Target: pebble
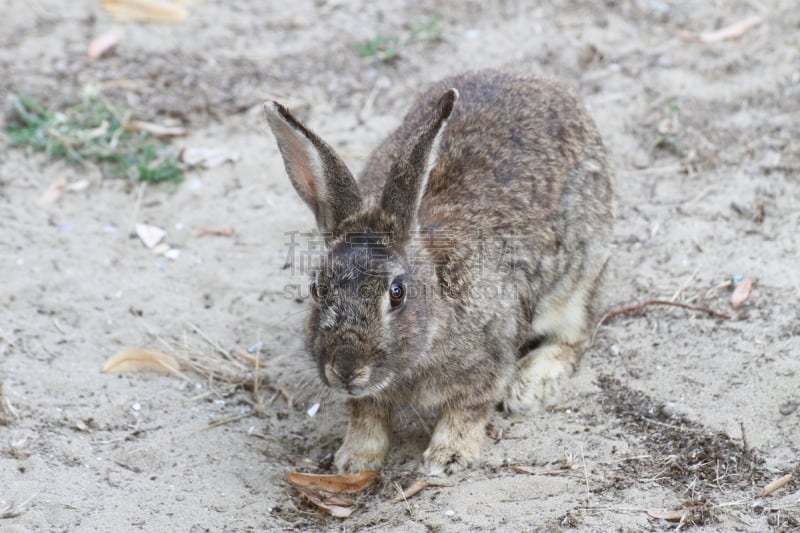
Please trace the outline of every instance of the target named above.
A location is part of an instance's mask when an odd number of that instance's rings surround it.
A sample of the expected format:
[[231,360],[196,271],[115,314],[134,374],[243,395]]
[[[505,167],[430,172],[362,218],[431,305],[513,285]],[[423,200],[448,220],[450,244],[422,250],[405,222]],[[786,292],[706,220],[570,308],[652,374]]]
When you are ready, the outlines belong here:
[[445,511],[445,515],[449,517],[451,517],[455,515],[455,511],[451,509],[449,509]]
[[780,406],[779,411],[782,415],[787,416],[791,414],[797,410],[800,405],[800,402],[793,400],[789,400]]
[[165,252],[164,255],[167,258],[171,260],[177,260],[181,253],[181,250],[176,248],[171,248]]

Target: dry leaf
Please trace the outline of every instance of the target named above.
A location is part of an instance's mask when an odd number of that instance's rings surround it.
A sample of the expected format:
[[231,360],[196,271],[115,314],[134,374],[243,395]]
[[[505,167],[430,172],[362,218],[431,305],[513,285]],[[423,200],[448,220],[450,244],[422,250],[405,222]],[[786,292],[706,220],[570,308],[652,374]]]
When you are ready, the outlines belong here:
[[121,41],[122,35],[121,30],[113,29],[97,36],[90,42],[87,53],[88,57],[93,60],[98,59],[118,45]]
[[295,488],[303,499],[320,509],[337,518],[346,518],[352,515],[352,502],[347,501],[336,498],[324,498],[319,494],[295,485]]
[[656,519],[661,519],[676,522],[681,520],[685,514],[685,510],[680,509],[678,510],[650,509],[646,511],[649,516]]
[[734,309],[739,308],[744,302],[748,300],[751,295],[754,281],[753,279],[748,277],[741,280],[736,286],[731,296],[731,304]]
[[169,137],[184,136],[188,133],[185,128],[178,126],[169,126],[143,121],[132,121],[126,125],[126,130],[139,131],[144,131],[158,137]]
[[362,491],[374,483],[378,476],[378,471],[365,471],[357,473],[330,475],[320,475],[296,472],[290,472],[287,476],[289,482],[296,487],[300,487],[340,494],[350,494]]
[[759,493],[757,497],[762,497],[766,496],[782,487],[791,481],[793,477],[792,474],[787,474],[767,484]]
[[143,349],[130,349],[121,351],[108,359],[104,364],[102,370],[103,373],[109,373],[128,372],[149,369],[165,372],[177,372],[179,369],[179,363],[172,357],[161,352]]
[[41,208],[46,208],[56,203],[61,199],[68,184],[68,181],[66,177],[62,175],[55,178],[49,185],[40,198],[36,201],[36,205]]
[[115,17],[119,19],[153,22],[179,22],[185,20],[188,15],[187,9],[179,3],[155,0],[102,0],[102,4],[103,8]]
[[418,480],[402,492],[402,494],[392,499],[390,503],[398,503],[404,501],[425,489],[431,487],[449,487],[453,485],[450,483],[428,480]]
[[157,245],[166,235],[166,231],[159,227],[146,224],[135,224],[135,231],[136,234],[147,248],[151,249]]
[[232,227],[226,227],[228,228],[212,229],[202,229],[197,233],[196,237],[213,236],[218,236],[229,237],[235,235],[235,229]]
[[227,162],[235,163],[240,158],[237,153],[225,150],[204,148],[184,148],[180,154],[181,161],[191,167],[200,166],[207,169],[222,165]]
[[754,27],[758,25],[763,21],[763,17],[755,15],[747,18],[738,22],[715,31],[702,33],[698,35],[698,40],[705,43],[709,43],[738,38]]

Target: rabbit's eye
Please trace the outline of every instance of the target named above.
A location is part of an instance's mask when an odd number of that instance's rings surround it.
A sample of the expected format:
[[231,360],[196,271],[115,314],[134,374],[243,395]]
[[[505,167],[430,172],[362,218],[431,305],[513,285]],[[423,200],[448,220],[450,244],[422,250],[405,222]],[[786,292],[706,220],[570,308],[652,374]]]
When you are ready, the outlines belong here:
[[323,285],[319,285],[316,281],[312,281],[309,286],[309,291],[313,299],[318,302],[327,298],[328,292],[327,287]]
[[404,285],[399,281],[394,281],[390,286],[389,290],[390,302],[392,308],[396,308],[400,306],[404,301],[406,295],[406,291]]

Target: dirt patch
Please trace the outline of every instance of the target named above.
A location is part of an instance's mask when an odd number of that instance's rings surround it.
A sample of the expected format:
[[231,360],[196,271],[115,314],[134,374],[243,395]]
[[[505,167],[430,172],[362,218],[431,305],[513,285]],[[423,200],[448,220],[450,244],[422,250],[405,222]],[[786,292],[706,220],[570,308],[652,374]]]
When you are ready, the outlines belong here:
[[[715,505],[729,501],[731,492],[755,493],[775,477],[776,473],[767,469],[761,452],[748,447],[742,426],[743,437],[737,442],[725,433],[712,431],[682,414],[675,412],[675,407],[655,400],[642,392],[633,390],[605,374],[598,379],[602,394],[601,404],[618,419],[624,437],[635,449],[645,454],[635,460],[622,462],[618,481],[648,480],[668,488],[686,500],[681,504],[687,513],[681,523],[689,525],[702,525],[717,522]],[[778,517],[769,524],[787,532],[797,521],[790,516]],[[791,490],[800,486],[797,475],[800,471],[799,466],[788,486]],[[758,516],[766,511],[759,505],[745,508]]]
[[[521,530],[668,530],[677,526],[646,511],[687,509],[683,526],[699,531],[790,531],[799,527],[800,395],[800,279],[797,268],[800,219],[800,14],[793,0],[741,1],[709,4],[641,1],[521,2],[192,2],[188,20],[174,25],[123,23],[111,19],[95,0],[73,1],[4,2],[0,22],[0,91],[31,94],[52,109],[79,101],[87,91],[97,91],[141,120],[175,121],[189,130],[173,146],[223,149],[241,157],[213,169],[190,168],[177,189],[106,178],[96,166],[49,165],[42,156],[11,148],[0,134],[0,444],[0,525],[12,531],[89,530],[307,530],[330,529],[406,531]],[[697,310],[660,307],[615,317],[603,326],[559,404],[546,412],[511,418],[493,415],[480,464],[445,487],[426,490],[400,504],[388,502],[421,476],[417,470],[430,433],[430,421],[409,412],[400,415],[380,483],[357,498],[355,514],[345,522],[321,515],[295,496],[286,482],[287,471],[327,472],[347,421],[345,405],[324,393],[300,340],[307,302],[294,288],[307,282],[290,268],[290,234],[311,228],[314,220],[287,180],[278,151],[260,114],[261,101],[275,97],[290,106],[358,171],[373,147],[397,124],[416,93],[435,79],[470,68],[500,68],[559,77],[580,94],[603,136],[617,179],[618,219],[603,301],[608,310],[655,299],[711,308],[733,317],[726,321]],[[124,348],[160,349],[188,361],[180,374],[100,374],[105,359]],[[157,255],[130,236],[136,222],[162,226],[173,258]],[[115,51],[94,62],[85,57],[90,39],[117,25],[124,34]],[[705,43],[683,36],[715,31],[755,15],[762,21],[735,39]],[[53,182],[82,183],[45,209],[35,203]],[[735,310],[730,303],[732,280],[753,278],[751,297]],[[756,497],[763,485],[790,472],[796,480],[767,496]],[[439,36],[410,39],[427,20],[441,20]],[[374,43],[375,55],[364,57],[357,44]],[[236,349],[259,359],[258,369]]]

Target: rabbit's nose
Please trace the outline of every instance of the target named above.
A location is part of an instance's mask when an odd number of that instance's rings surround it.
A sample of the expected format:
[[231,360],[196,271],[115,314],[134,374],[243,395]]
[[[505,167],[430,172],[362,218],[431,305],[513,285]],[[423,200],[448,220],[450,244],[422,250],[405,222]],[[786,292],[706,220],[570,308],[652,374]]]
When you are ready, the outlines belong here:
[[349,346],[336,348],[332,355],[332,361],[325,366],[325,375],[329,385],[342,385],[351,395],[358,395],[362,392],[364,387],[369,381],[371,373],[369,367],[364,365],[364,360],[363,353],[357,349]]
[[339,383],[346,384],[351,380],[356,373],[356,369],[361,366],[360,360],[362,359],[360,351],[354,347],[350,346],[342,346],[335,349],[332,354],[331,361],[331,372]]

